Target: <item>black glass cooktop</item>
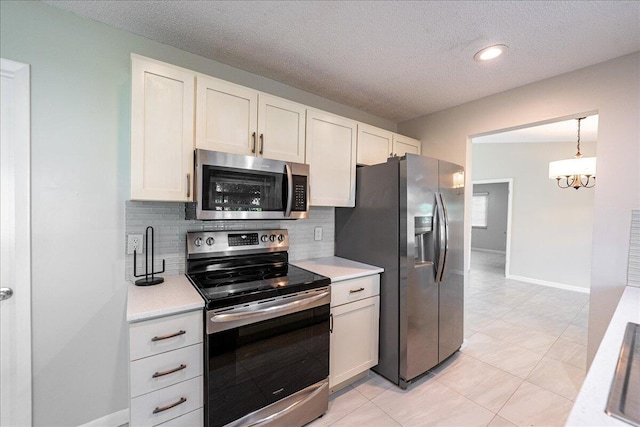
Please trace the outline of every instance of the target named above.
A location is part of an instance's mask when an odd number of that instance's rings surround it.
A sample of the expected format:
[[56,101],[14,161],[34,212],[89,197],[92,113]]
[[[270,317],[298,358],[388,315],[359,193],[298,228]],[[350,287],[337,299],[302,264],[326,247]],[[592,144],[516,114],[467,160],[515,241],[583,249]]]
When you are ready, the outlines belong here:
[[226,307],[322,287],[330,285],[330,278],[290,265],[277,254],[265,254],[265,255],[246,257],[226,257],[215,260],[203,260],[193,263],[189,268],[188,277],[204,298],[207,304],[207,309],[212,309]]

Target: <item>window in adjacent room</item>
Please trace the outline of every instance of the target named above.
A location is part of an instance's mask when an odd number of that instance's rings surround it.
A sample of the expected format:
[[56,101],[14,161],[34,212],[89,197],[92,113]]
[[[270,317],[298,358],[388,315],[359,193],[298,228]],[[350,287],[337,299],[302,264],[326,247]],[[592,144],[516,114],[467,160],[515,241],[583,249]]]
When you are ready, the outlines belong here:
[[479,228],[487,228],[487,223],[488,199],[489,193],[473,193],[472,212],[472,227]]

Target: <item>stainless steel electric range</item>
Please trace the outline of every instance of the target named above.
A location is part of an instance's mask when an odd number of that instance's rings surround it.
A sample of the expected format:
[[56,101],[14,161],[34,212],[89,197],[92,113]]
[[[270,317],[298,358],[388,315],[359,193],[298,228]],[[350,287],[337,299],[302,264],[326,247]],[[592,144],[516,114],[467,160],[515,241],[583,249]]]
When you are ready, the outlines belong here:
[[301,426],[324,414],[328,406],[329,341],[330,325],[330,279],[288,264],[289,240],[287,230],[193,232],[187,234],[187,276],[205,300],[205,373],[205,425],[209,427],[258,425]]

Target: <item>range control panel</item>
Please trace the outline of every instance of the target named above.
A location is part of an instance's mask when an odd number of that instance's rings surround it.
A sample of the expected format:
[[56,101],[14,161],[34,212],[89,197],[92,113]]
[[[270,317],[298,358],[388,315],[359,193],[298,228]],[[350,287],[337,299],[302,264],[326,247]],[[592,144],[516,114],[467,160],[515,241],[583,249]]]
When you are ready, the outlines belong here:
[[220,256],[230,254],[269,252],[278,251],[285,251],[289,249],[288,237],[288,233],[286,229],[278,230],[253,230],[231,231],[191,232],[187,233],[186,245],[187,247],[187,257],[192,258],[196,257],[215,256]]

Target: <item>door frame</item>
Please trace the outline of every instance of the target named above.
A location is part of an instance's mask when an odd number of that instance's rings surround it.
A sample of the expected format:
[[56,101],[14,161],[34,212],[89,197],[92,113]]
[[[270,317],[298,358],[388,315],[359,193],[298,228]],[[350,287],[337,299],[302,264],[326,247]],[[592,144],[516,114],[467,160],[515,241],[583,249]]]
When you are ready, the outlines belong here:
[[16,368],[13,373],[9,405],[16,410],[11,420],[18,425],[32,425],[32,354],[31,341],[32,337],[31,322],[31,193],[30,168],[31,160],[30,115],[30,65],[0,58],[0,74],[13,80],[14,96],[12,100],[14,120],[7,125],[12,126],[13,138],[9,139],[10,148],[14,157],[13,167],[8,170],[13,176],[15,191],[12,202],[15,203],[15,255],[16,281],[13,283],[16,313],[15,325],[20,325],[16,330],[16,346],[15,350]]
[[511,235],[512,213],[513,182],[513,178],[502,178],[500,179],[472,180],[472,189],[474,184],[485,184],[508,183],[507,212],[507,227],[506,238],[505,261],[505,278],[511,278],[510,269],[511,245]]

